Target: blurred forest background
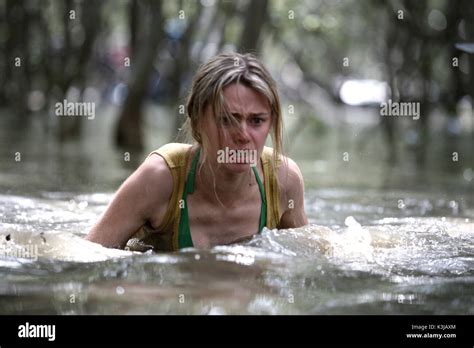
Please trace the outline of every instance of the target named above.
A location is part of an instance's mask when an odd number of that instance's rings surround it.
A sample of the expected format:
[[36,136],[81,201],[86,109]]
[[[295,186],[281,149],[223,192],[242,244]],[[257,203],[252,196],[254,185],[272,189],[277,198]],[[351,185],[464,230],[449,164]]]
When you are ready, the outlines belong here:
[[[183,107],[192,77],[199,65],[213,55],[227,51],[252,52],[259,55],[278,83],[285,117],[287,153],[300,163],[308,185],[424,186],[453,185],[463,190],[472,190],[474,133],[472,106],[474,90],[474,3],[470,0],[343,0],[239,0],[235,1],[219,0],[0,0],[0,185],[4,190],[19,185],[18,171],[29,173],[28,183],[50,190],[113,190],[142,161],[148,152],[174,139],[185,118]],[[380,105],[389,99],[395,102],[420,102],[420,118],[380,116]],[[95,117],[57,117],[54,104],[67,102],[87,102],[95,104]]]

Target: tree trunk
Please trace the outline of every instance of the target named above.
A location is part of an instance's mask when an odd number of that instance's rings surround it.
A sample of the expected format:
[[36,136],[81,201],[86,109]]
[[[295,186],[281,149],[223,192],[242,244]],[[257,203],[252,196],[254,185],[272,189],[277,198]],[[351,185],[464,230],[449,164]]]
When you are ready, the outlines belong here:
[[[182,84],[186,73],[192,70],[191,65],[192,65],[191,54],[191,48],[193,41],[193,35],[199,31],[197,25],[199,24],[203,6],[199,6],[196,14],[190,19],[187,27],[180,40],[177,52],[174,61],[174,65],[173,72],[170,79],[172,88],[170,94],[170,98],[174,103],[173,110],[178,111],[178,105],[183,99],[181,98]],[[176,113],[174,120],[173,134],[182,126],[184,121],[182,117]]]
[[29,20],[27,11],[25,8],[23,1],[18,1],[8,0],[6,3],[6,15],[8,30],[5,53],[7,66],[6,68],[5,85],[6,87],[5,92],[7,104],[11,105],[14,112],[22,118],[28,115],[27,101],[26,97],[29,91],[29,79],[28,75],[29,55],[27,49],[29,46],[28,42],[30,38],[28,34]]
[[[73,83],[77,85],[81,90],[81,98],[71,102],[90,102],[82,99],[83,91],[87,83],[86,78],[87,66],[92,53],[94,43],[97,36],[100,31],[100,26],[96,23],[100,23],[101,1],[93,0],[86,3],[80,3],[81,9],[81,22],[85,35],[84,41],[78,50],[71,46],[71,33],[69,29],[69,12],[72,8],[72,3],[67,1],[67,6],[64,10],[64,30],[65,40],[63,73],[61,77],[61,83],[63,96],[64,98],[68,90]],[[61,117],[59,121],[59,138],[61,142],[73,138],[77,138],[81,136],[83,118],[79,117],[67,118],[69,117]],[[68,72],[67,66],[73,66],[76,68],[68,70],[73,72]],[[62,102],[63,98],[58,101]]]
[[245,15],[244,29],[241,36],[240,40],[239,49],[243,52],[248,52],[257,53],[259,48],[259,40],[262,29],[265,22],[268,4],[268,0],[259,0],[257,1],[249,1],[249,3]]
[[[161,1],[155,1],[149,0],[144,3],[147,13],[141,13],[139,18],[148,18],[145,36],[140,49],[132,53],[132,58],[131,63],[132,69],[131,80],[128,86],[128,94],[119,118],[116,130],[115,139],[116,145],[122,148],[128,148],[132,150],[143,150],[142,127],[142,112],[143,102],[146,95],[153,66],[153,62],[157,52],[162,36],[162,24]],[[138,19],[134,18],[130,23],[138,23]],[[134,41],[138,39],[134,36],[132,36]],[[136,11],[137,17],[140,11]],[[132,32],[136,29],[132,28]],[[145,21],[141,20],[142,24]]]

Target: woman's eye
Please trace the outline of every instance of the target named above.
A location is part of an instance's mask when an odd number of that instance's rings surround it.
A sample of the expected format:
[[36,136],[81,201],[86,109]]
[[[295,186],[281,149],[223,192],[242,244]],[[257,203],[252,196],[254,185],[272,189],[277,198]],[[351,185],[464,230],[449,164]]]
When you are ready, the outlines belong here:
[[261,124],[264,120],[261,118],[254,118],[253,117],[252,122],[257,125]]

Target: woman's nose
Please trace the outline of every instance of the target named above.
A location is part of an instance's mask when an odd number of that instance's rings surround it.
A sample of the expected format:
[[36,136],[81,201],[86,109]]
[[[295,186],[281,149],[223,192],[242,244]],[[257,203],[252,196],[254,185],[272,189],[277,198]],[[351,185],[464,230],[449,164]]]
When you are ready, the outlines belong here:
[[245,122],[241,122],[239,125],[238,129],[236,130],[235,139],[239,141],[240,142],[248,142],[250,139],[247,126]]

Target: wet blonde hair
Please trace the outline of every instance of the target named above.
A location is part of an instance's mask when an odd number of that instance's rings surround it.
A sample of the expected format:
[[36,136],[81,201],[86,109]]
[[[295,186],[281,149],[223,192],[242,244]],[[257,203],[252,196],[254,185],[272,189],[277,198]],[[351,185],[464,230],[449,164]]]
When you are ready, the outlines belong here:
[[215,56],[204,64],[200,66],[194,78],[186,104],[187,118],[182,130],[186,141],[200,144],[203,150],[203,156],[207,155],[207,145],[209,141],[206,135],[202,130],[205,109],[209,106],[211,107],[219,130],[219,144],[222,144],[222,128],[218,119],[222,114],[232,124],[238,124],[236,118],[227,110],[223,94],[224,88],[234,83],[239,83],[254,90],[264,96],[269,104],[271,112],[271,128],[270,133],[274,150],[273,157],[273,166],[283,152],[282,144],[283,124],[280,101],[275,81],[257,57],[251,54],[226,53]]
[[[277,166],[278,160],[282,159],[283,149],[282,143],[283,123],[280,100],[277,89],[276,83],[262,63],[253,54],[226,53],[215,56],[199,67],[192,84],[186,104],[187,118],[178,137],[189,143],[199,144],[202,149],[201,154],[203,158],[200,169],[207,160],[209,139],[203,130],[204,112],[209,105],[212,109],[215,121],[218,126],[219,144],[222,148],[223,132],[221,122],[217,119],[223,116],[234,126],[238,125],[238,121],[235,116],[231,114],[227,108],[223,94],[225,87],[235,83],[239,83],[256,91],[265,97],[270,107],[271,115],[271,127],[270,132],[273,148],[273,156],[272,163],[273,171],[278,183]],[[214,192],[218,201],[223,205],[217,196],[215,178],[214,179]]]

